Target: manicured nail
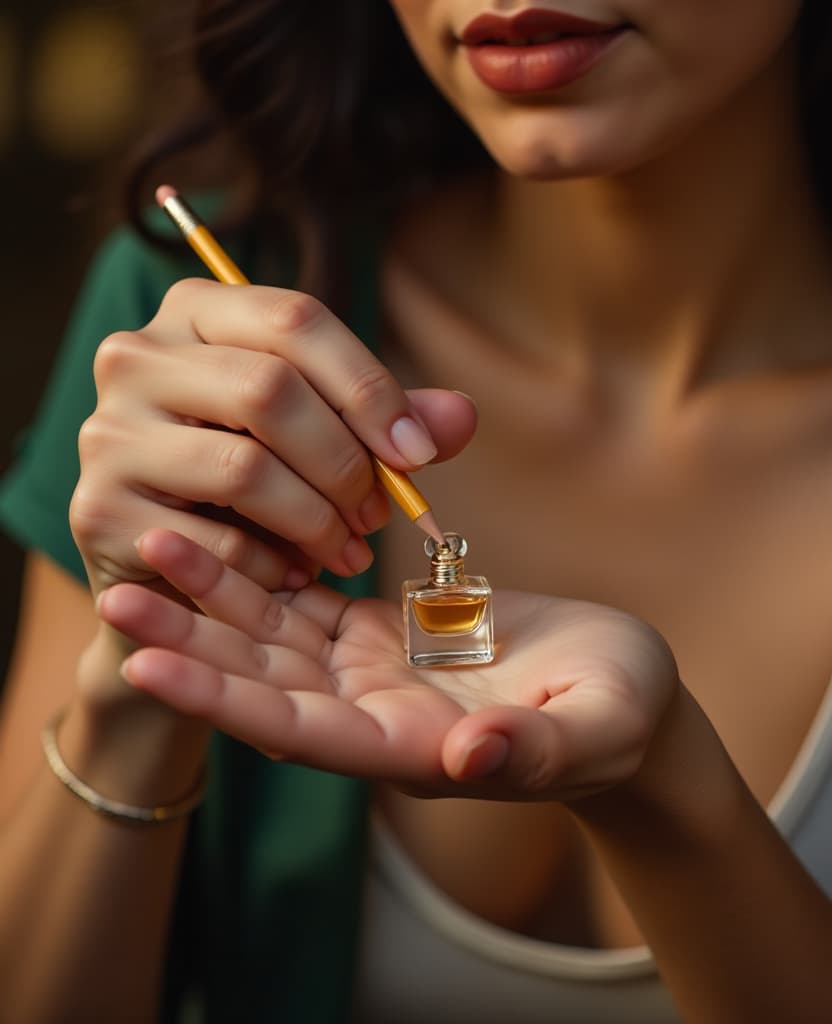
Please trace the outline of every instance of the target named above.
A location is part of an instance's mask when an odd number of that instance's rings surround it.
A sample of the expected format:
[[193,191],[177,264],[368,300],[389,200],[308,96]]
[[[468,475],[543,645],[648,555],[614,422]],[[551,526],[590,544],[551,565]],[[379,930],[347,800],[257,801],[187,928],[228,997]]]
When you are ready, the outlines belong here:
[[386,498],[377,487],[370,494],[361,504],[358,509],[358,517],[366,533],[371,533],[381,528],[387,520],[389,513],[389,506]]
[[431,461],[437,454],[437,448],[427,432],[416,420],[406,415],[395,421],[390,430],[390,436],[393,444],[398,452],[405,460],[414,465],[423,465]]
[[476,740],[464,751],[458,775],[460,779],[482,777],[490,775],[497,771],[505,762],[509,756],[510,746],[508,739],[501,734],[487,733]]
[[352,537],[345,546],[342,552],[342,557],[350,569],[356,574],[364,571],[369,567],[373,560],[373,555],[371,550],[367,544],[363,539],[356,537]]

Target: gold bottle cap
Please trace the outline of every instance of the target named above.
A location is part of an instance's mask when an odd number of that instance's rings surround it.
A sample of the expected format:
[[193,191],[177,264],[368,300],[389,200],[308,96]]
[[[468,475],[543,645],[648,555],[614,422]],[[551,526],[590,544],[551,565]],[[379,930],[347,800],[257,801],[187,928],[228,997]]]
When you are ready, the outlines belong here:
[[439,586],[459,584],[465,582],[464,558],[468,549],[467,541],[461,535],[454,533],[444,533],[445,543],[440,545],[433,538],[429,537],[425,540],[424,550],[431,560],[431,581],[434,585]]

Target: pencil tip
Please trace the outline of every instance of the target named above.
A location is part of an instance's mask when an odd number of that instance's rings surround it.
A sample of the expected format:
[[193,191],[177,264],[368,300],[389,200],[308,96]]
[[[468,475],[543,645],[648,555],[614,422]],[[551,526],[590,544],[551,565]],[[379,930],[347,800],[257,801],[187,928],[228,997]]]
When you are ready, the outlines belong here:
[[414,523],[429,536],[433,538],[440,545],[445,543],[445,538],[432,511],[429,509],[414,519]]
[[168,199],[175,198],[178,194],[175,188],[167,184],[163,184],[156,189],[155,194],[155,200],[160,207],[164,207],[164,206]]

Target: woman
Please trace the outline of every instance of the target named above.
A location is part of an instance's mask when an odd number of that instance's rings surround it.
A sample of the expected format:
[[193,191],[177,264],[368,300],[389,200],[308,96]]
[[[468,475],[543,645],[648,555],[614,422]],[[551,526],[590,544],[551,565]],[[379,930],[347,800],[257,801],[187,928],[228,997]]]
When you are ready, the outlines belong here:
[[[484,148],[412,78],[387,11],[306,11],[300,3],[252,4],[238,17],[208,3],[201,65],[285,211],[300,208],[305,236],[336,210],[347,225],[351,333],[329,308],[297,291],[188,281],[161,295],[186,270],[122,239],[95,272],[72,336],[96,353],[96,391],[67,411],[90,368],[76,352],[3,504],[8,525],[66,569],[33,555],[21,641],[3,715],[2,942],[25,936],[26,959],[7,957],[2,990],[16,1020],[154,1018],[164,991],[172,1014],[188,1002],[208,1019],[373,1019],[812,1021],[829,1018],[830,856],[827,574],[823,558],[828,508],[830,261],[820,185],[826,159],[812,120],[822,105],[812,71],[831,28],[821,3],[561,0],[534,8],[475,0],[394,0],[391,5],[420,63]],[[309,581],[320,565],[344,578],[369,566],[366,534],[378,528],[377,593],[391,601],[419,563],[413,532],[377,492],[365,448],[402,470],[416,470],[445,527],[464,530],[479,571],[495,584],[499,653],[493,665],[450,675],[404,667],[394,605],[350,600]],[[146,808],[194,803],[211,725],[242,740],[213,749],[212,788],[185,855],[185,814],[153,829],[100,819],[41,765],[38,731],[60,708],[59,755],[94,794]],[[81,473],[70,517],[101,621],[65,570],[74,564],[36,519],[44,459],[92,410],[80,433]],[[375,862],[360,909],[365,796],[370,795]],[[238,258],[256,265],[265,241],[242,233]],[[777,797],[787,844],[761,810]],[[319,774],[261,758],[252,751],[343,774]],[[370,213],[384,217],[379,238],[365,230]],[[50,484],[49,508],[69,495]]]

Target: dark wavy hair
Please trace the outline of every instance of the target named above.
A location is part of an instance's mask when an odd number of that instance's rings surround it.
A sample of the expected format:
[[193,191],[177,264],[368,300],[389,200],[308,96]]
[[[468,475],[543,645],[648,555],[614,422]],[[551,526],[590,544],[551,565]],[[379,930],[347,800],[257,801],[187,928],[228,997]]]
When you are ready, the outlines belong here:
[[172,159],[211,143],[237,154],[237,190],[244,200],[218,228],[238,228],[254,214],[300,247],[306,285],[332,302],[338,289],[342,246],[352,218],[389,216],[405,199],[451,176],[488,164],[489,158],[473,134],[426,79],[385,0],[244,0],[195,0],[188,50],[199,85],[199,103],[175,124],[150,140],[136,159],[127,181],[128,216],[139,231],[157,244],[167,244],[145,222],[150,180]]
[[[188,49],[201,88],[198,108],[151,143],[136,161],[127,186],[128,214],[141,233],[152,235],[142,217],[149,179],[169,159],[216,139],[235,150],[247,172],[242,221],[247,211],[274,221],[299,244],[309,288],[331,298],[337,288],[341,248],[350,217],[388,215],[408,198],[443,181],[490,165],[490,159],[477,139],[423,74],[386,0],[195,0]],[[825,124],[832,94],[832,5],[826,0],[805,0],[800,22],[801,82],[807,142],[822,205],[832,213],[832,143]]]

